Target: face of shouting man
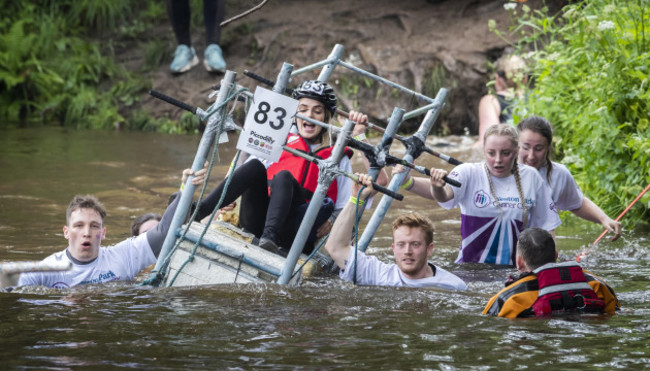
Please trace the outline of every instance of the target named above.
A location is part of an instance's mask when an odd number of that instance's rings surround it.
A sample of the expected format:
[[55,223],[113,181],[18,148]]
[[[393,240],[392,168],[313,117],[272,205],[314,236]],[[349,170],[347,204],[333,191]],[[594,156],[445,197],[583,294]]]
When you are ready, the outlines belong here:
[[103,226],[103,220],[100,214],[95,210],[91,208],[78,208],[70,213],[68,224],[63,227],[64,236],[69,242],[68,249],[72,257],[82,262],[89,262],[97,258],[101,242],[105,237],[106,230]]

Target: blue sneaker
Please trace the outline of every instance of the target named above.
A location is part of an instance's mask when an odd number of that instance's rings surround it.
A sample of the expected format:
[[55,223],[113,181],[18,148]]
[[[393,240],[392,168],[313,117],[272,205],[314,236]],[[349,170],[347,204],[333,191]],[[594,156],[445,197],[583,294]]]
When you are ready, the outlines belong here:
[[189,47],[186,45],[181,44],[176,48],[173,61],[170,66],[171,72],[179,74],[188,71],[199,63],[199,60],[193,47]]
[[208,72],[219,72],[224,73],[226,70],[226,63],[222,55],[222,51],[219,45],[215,44],[210,44],[207,48],[204,53],[204,66]]

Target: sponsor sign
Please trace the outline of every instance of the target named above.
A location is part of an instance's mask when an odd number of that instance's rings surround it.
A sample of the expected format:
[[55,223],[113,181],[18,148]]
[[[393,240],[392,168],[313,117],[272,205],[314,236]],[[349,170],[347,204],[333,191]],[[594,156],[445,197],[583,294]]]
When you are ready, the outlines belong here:
[[275,162],[279,160],[285,140],[290,130],[293,117],[297,109],[298,101],[294,99],[261,87],[257,87],[254,94],[253,103],[248,112],[244,126],[244,130],[238,139],[237,148],[257,157]]

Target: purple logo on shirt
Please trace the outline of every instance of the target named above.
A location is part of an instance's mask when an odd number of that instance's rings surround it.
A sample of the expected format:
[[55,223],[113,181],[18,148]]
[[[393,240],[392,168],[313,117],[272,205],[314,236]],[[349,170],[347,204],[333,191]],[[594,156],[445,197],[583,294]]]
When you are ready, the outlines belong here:
[[485,191],[481,190],[480,190],[475,193],[473,201],[475,206],[478,208],[482,208],[486,206],[490,203],[490,196]]

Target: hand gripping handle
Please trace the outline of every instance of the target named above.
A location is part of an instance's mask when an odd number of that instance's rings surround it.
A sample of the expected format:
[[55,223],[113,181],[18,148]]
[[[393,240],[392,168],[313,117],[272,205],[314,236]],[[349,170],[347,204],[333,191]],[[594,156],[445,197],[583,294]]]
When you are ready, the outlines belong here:
[[[443,180],[448,184],[457,187],[461,187],[461,183],[454,179],[452,179],[445,175],[444,177],[443,175]],[[422,168],[424,172],[427,176],[431,176],[431,173],[429,169],[422,167]]]
[[374,182],[372,184],[374,190],[379,191],[377,192],[383,193],[399,201],[402,201],[404,197],[402,194],[397,193]]

